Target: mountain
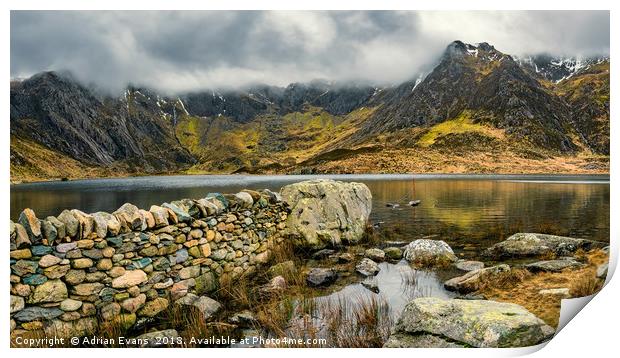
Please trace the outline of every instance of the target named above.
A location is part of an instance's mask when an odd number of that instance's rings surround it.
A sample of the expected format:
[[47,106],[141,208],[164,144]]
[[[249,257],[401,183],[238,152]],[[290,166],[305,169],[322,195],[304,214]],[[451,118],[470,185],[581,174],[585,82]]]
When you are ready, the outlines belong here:
[[335,115],[342,115],[347,114],[367,101],[375,91],[375,88],[368,85],[354,84],[338,84],[316,80],[309,83],[294,83],[284,88],[262,85],[243,90],[229,91],[221,91],[213,90],[196,92],[180,96],[190,114],[201,117],[226,116],[237,122],[246,123],[263,114],[274,113],[284,114],[302,110],[306,104],[323,108],[328,112]]
[[556,149],[563,152],[573,151],[576,147],[569,136],[570,129],[565,121],[569,112],[568,106],[531,76],[510,56],[497,51],[494,47],[486,43],[482,43],[476,46],[456,41],[449,45],[438,65],[418,86],[403,98],[396,96],[388,98],[372,119],[356,135],[361,139],[372,134],[396,131],[405,128],[434,125],[444,121],[456,118],[466,110],[469,119],[474,123],[490,124],[505,131],[517,140],[527,139],[537,146],[549,149]]
[[[138,91],[126,92],[123,99],[112,99],[103,97],[84,87],[69,77],[50,72],[44,72],[36,75],[27,80],[12,84],[10,94],[11,107],[10,111],[11,135],[24,140],[32,141],[88,165],[101,166],[116,164],[129,169],[135,168],[145,172],[159,172],[173,170],[196,162],[175,138],[173,124],[165,117],[170,115],[154,104],[152,100]],[[174,110],[176,104],[169,104],[167,110]]]
[[515,59],[523,68],[535,76],[556,83],[569,78],[580,71],[609,60],[606,57],[598,56],[582,58],[583,57],[557,57],[546,54],[540,54],[542,55],[524,57]]
[[[409,172],[413,171],[484,172],[606,172],[609,162],[609,58],[562,60],[542,55],[519,59],[503,53],[487,43],[473,45],[455,41],[448,46],[434,68],[398,85],[383,87],[360,83],[336,83],[320,80],[281,87],[259,85],[237,90],[206,90],[166,97],[146,88],[130,87],[119,97],[82,85],[66,73],[44,72],[25,80],[11,82],[11,173],[13,181],[65,177],[128,175],[151,173],[190,173]],[[49,165],[50,161],[63,164],[59,166]]]
[[560,82],[555,87],[555,91],[570,107],[570,119],[585,145],[595,152],[609,155],[610,139],[610,85],[609,60],[605,61],[598,61],[592,65],[583,68],[575,73],[571,77]]

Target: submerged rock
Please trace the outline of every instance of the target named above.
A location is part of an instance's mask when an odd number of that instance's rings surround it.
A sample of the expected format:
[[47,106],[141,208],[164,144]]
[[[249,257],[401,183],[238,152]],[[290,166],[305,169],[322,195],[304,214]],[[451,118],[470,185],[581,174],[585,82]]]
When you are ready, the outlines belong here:
[[291,211],[287,219],[287,229],[294,238],[298,246],[317,249],[344,244],[355,244],[363,237],[368,219],[372,206],[372,196],[368,187],[361,183],[348,183],[324,179],[318,179],[288,185],[282,188],[281,193],[282,198],[290,206]]
[[554,333],[554,329],[547,325],[541,320],[521,306],[514,304],[491,301],[461,300],[443,299],[431,297],[415,299],[407,304],[397,323],[391,336],[386,343],[386,347],[520,347],[536,345],[550,339]]
[[587,251],[596,248],[603,248],[606,244],[596,241],[536,233],[517,233],[507,239],[488,248],[484,253],[487,256],[499,259],[515,257],[526,257],[550,255],[563,256],[570,256],[576,252],[579,248]]
[[380,291],[377,280],[373,278],[368,277],[363,281],[361,283],[362,286],[375,293],[379,293]]
[[418,239],[408,244],[405,249],[404,254],[404,258],[408,261],[415,264],[423,266],[447,266],[457,261],[458,259],[448,244],[440,240]]

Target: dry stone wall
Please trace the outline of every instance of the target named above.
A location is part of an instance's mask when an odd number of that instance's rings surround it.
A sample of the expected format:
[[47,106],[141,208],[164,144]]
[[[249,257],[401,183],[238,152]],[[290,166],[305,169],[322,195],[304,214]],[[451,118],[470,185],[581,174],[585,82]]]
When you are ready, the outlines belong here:
[[247,190],[233,195],[211,193],[199,200],[185,199],[151,207],[147,211],[127,203],[113,213],[100,212],[89,214],[76,210],[66,210],[56,217],[37,218],[32,210],[24,209],[17,222],[10,222],[10,251],[11,285],[10,310],[12,335],[41,330],[48,336],[77,336],[89,334],[103,321],[120,320],[123,324],[134,325],[155,316],[164,310],[174,301],[194,299],[217,289],[223,279],[238,279],[243,275],[252,275],[259,265],[268,262],[272,247],[283,241],[289,207],[279,199],[279,195],[268,190],[258,191]]

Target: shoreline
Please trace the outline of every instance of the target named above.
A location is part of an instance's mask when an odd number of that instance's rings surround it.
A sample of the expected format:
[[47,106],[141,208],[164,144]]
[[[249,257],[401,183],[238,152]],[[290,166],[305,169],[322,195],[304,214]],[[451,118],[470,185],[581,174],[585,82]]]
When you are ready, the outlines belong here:
[[448,178],[452,179],[467,178],[474,178],[487,179],[497,177],[527,178],[540,177],[564,177],[568,178],[573,177],[599,177],[603,180],[610,180],[610,172],[594,172],[588,173],[548,172],[526,173],[483,173],[479,172],[463,173],[439,172],[399,173],[327,173],[305,174],[279,173],[207,173],[186,173],[180,172],[168,173],[144,174],[125,176],[121,175],[117,176],[86,177],[74,178],[66,180],[59,178],[44,179],[32,181],[22,181],[10,179],[10,183],[11,187],[19,185],[30,184],[40,184],[84,181],[124,179],[131,179],[155,177],[196,177],[200,176],[213,177],[294,177],[313,178],[337,176],[365,177],[382,176],[388,177],[397,176],[404,176],[403,180],[412,179],[420,179],[418,180]]

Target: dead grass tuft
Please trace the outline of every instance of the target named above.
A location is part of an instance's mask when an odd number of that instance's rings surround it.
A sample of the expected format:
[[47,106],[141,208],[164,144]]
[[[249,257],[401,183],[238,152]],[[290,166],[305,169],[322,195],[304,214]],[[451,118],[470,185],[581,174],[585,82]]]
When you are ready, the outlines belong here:
[[552,295],[542,295],[538,293],[542,290],[557,288],[568,288],[571,297],[580,297],[594,294],[602,288],[603,281],[596,278],[596,267],[608,260],[608,255],[600,250],[595,250],[588,252],[578,252],[575,256],[588,264],[588,266],[577,270],[566,270],[558,273],[544,272],[533,274],[521,269],[514,269],[504,275],[500,275],[495,279],[481,287],[478,293],[485,295],[488,299],[503,302],[509,302],[521,305],[553,327],[557,327],[560,311],[561,297]]

